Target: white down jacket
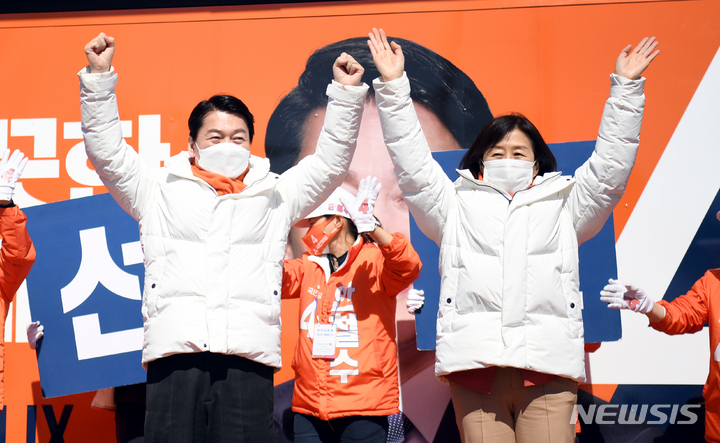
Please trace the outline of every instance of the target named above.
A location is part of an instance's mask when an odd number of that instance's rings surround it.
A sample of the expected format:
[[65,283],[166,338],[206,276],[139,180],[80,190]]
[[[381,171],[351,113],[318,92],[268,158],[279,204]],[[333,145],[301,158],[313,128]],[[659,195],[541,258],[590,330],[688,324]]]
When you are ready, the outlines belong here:
[[584,344],[578,272],[578,245],[594,236],[607,220],[623,193],[636,157],[644,104],[643,79],[633,81],[613,74],[610,98],[606,102],[595,150],[589,160],[576,171],[574,178],[555,171],[536,178],[532,187],[511,196],[493,185],[474,178],[468,170],[458,171],[461,177],[453,184],[433,159],[415,114],[406,77],[385,83],[375,80],[376,100],[384,134],[403,196],[422,231],[440,246],[441,290],[437,326],[436,374],[444,382],[444,375],[458,371],[494,366],[516,367],[585,381]]
[[123,140],[114,89],[117,79],[115,73],[89,74],[82,70],[79,74],[81,85],[82,128],[88,157],[105,185],[119,204],[139,222],[141,242],[144,253],[145,277],[142,310],[144,321],[143,364],[171,354],[207,351],[241,356],[277,368],[281,367],[280,340],[280,305],[283,262],[289,228],[328,197],[343,180],[353,154],[368,86],[347,87],[334,83],[328,87],[329,101],[324,125],[315,153],[281,175],[270,173],[268,159],[251,156],[249,172],[244,180],[248,186],[241,193],[218,196],[212,187],[192,174],[187,152],[169,158],[164,168],[153,169]]

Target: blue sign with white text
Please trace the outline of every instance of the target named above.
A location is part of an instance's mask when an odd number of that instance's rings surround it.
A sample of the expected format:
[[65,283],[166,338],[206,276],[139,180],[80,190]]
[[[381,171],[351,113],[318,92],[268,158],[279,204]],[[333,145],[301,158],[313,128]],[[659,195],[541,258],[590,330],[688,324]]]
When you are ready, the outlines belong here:
[[143,259],[137,222],[115,202],[109,193],[24,209],[28,219],[27,227],[37,250],[37,259],[27,279],[28,293],[32,319],[41,322],[45,332],[38,351],[38,360],[43,396],[47,398],[142,382],[146,381],[146,371],[141,367],[142,329],[141,301],[144,273]]

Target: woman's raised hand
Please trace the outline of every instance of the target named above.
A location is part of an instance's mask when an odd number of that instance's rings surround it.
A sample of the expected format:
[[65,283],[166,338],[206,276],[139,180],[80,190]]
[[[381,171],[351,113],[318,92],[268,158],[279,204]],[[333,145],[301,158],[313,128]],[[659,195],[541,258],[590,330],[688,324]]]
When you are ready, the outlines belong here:
[[400,45],[394,42],[388,43],[387,37],[383,29],[373,29],[369,36],[368,45],[372,54],[374,62],[385,83],[402,76],[404,71],[404,57]]
[[85,46],[84,50],[91,68],[90,73],[98,73],[107,72],[110,70],[112,59],[114,54],[115,46],[114,38],[108,36],[101,32],[98,36],[93,39]]
[[653,36],[649,38],[645,37],[640,42],[633,51],[632,45],[629,45],[622,50],[616,62],[615,70],[615,74],[631,79],[635,79],[639,78],[643,71],[648,67],[650,63],[661,51],[655,49],[658,43]]
[[336,60],[333,65],[333,73],[335,81],[347,86],[355,86],[360,85],[364,71],[364,69],[361,64],[357,62],[354,58],[347,53],[343,52]]

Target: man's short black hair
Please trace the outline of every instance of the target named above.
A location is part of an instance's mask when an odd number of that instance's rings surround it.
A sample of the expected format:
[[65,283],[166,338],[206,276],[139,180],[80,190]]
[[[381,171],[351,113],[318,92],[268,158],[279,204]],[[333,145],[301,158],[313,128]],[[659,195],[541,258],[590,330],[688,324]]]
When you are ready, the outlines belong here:
[[236,97],[228,95],[214,95],[209,99],[198,103],[191,113],[188,122],[191,140],[196,140],[199,129],[202,127],[205,118],[210,112],[217,111],[224,112],[238,117],[244,120],[249,129],[249,141],[252,142],[254,135],[254,118],[245,104]]

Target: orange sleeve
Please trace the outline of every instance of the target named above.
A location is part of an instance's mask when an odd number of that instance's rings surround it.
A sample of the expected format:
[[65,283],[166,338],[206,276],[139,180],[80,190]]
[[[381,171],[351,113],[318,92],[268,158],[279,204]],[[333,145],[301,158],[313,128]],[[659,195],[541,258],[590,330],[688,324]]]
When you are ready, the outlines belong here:
[[26,228],[26,215],[16,206],[4,208],[0,208],[0,234],[2,238],[2,245],[0,249],[0,289],[2,297],[9,303],[13,298],[18,289],[27,276],[35,260],[36,254],[34,246]]
[[671,335],[697,332],[701,330],[708,319],[708,301],[709,293],[708,289],[709,277],[713,277],[708,272],[701,279],[696,282],[688,293],[677,298],[671,302],[662,300],[657,303],[666,308],[666,314],[662,321],[655,323],[650,322],[650,326],[657,330]]
[[302,281],[303,271],[303,259],[292,259],[290,260],[285,260],[283,264],[283,268],[282,289],[281,298],[284,299],[298,298],[300,295],[300,289]]
[[410,243],[402,234],[398,233],[392,234],[393,239],[389,244],[379,247],[381,251],[383,258],[382,262],[378,265],[378,270],[380,289],[389,296],[395,296],[409,286],[420,274],[422,265],[419,256]]

